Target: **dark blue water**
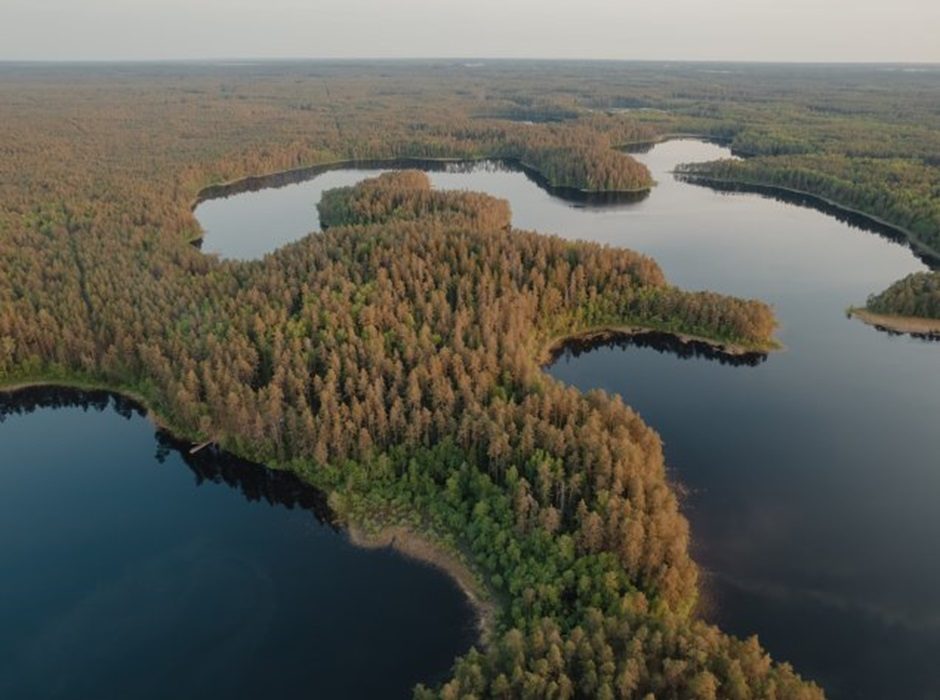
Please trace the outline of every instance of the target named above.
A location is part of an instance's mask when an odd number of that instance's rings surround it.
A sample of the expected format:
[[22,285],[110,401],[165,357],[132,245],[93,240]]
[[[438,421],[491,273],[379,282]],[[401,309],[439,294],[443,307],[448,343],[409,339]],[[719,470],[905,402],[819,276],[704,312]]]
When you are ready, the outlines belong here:
[[[711,289],[772,302],[782,323],[779,336],[787,349],[753,365],[735,365],[701,353],[678,353],[673,344],[615,345],[560,359],[550,370],[554,377],[584,389],[599,387],[621,394],[662,436],[672,475],[690,490],[683,507],[692,524],[695,558],[704,566],[706,615],[739,636],[756,634],[773,654],[822,684],[833,698],[940,698],[940,401],[940,345],[902,336],[890,336],[845,317],[845,309],[911,272],[926,268],[906,246],[818,211],[751,194],[728,194],[676,181],[669,172],[676,164],[727,156],[727,149],[692,141],[677,141],[659,145],[641,156],[660,183],[646,199],[636,204],[602,208],[573,205],[548,195],[522,175],[489,167],[470,173],[432,173],[435,186],[481,190],[509,199],[517,226],[636,249],[654,256],[673,282],[690,289]],[[206,248],[233,257],[254,257],[317,228],[315,204],[323,187],[354,182],[372,173],[342,170],[302,184],[205,203],[196,212],[207,232]]]
[[322,496],[289,475],[206,451],[193,458],[154,428],[132,405],[108,395],[52,390],[31,390],[0,401],[0,552],[0,698],[286,698],[409,697],[413,684],[444,680],[454,658],[477,641],[474,614],[460,589],[443,573],[390,551],[359,549],[331,525]]

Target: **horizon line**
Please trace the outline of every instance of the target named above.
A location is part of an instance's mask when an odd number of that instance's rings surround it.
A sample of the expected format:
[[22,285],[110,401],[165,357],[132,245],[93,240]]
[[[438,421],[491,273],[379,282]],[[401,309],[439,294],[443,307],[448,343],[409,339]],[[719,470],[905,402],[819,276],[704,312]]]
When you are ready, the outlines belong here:
[[707,64],[834,66],[940,66],[940,60],[837,60],[743,59],[691,58],[662,59],[622,58],[484,56],[404,56],[396,57],[362,56],[315,57],[311,56],[229,56],[223,57],[137,58],[0,58],[0,64],[42,64],[47,65],[88,64],[171,64],[238,63],[333,62],[433,62],[438,61],[461,62],[537,62],[571,63],[576,62],[588,63]]

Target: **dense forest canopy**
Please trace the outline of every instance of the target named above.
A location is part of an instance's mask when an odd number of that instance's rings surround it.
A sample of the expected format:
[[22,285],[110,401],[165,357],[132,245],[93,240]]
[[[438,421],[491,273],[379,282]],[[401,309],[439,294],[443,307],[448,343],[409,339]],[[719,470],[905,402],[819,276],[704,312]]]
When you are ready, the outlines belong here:
[[888,315],[916,317],[931,319],[940,319],[940,274],[923,272],[913,274],[895,283],[882,293],[869,297],[867,307],[870,311]]
[[547,377],[538,366],[546,347],[558,338],[610,327],[640,327],[697,336],[740,349],[772,348],[775,318],[764,303],[672,288],[654,261],[635,253],[514,230],[507,203],[479,194],[434,191],[420,172],[395,173],[327,194],[319,207],[326,229],[253,262],[219,261],[188,244],[200,234],[190,208],[204,187],[245,176],[342,160],[409,157],[514,159],[539,172],[549,183],[582,190],[628,190],[652,186],[647,169],[614,147],[685,131],[731,140],[763,158],[799,159],[810,186],[863,172],[876,161],[911,206],[890,205],[921,221],[936,173],[937,116],[930,75],[879,72],[873,68],[734,67],[735,74],[704,73],[696,66],[487,62],[482,70],[447,62],[326,63],[206,66],[1,66],[0,82],[0,382],[88,382],[138,395],[185,438],[216,441],[237,454],[288,469],[331,493],[331,504],[346,521],[371,526],[405,524],[464,557],[499,605],[495,628],[481,649],[458,661],[452,680],[421,695],[576,697],[818,697],[821,691],[769,659],[755,640],[733,640],[696,616],[697,571],[688,554],[688,527],[667,478],[659,437],[618,399],[599,392],[582,394]]
[[[592,62],[485,61],[471,67],[454,61],[333,62],[106,66],[0,65],[0,196],[7,210],[27,214],[35,204],[70,203],[73,216],[92,216],[108,202],[123,202],[122,215],[140,231],[178,231],[191,237],[199,234],[189,206],[199,188],[243,176],[339,160],[408,157],[504,158],[523,164],[561,188],[590,191],[637,191],[652,186],[648,170],[615,148],[650,141],[670,133],[692,133],[724,141],[746,160],[695,167],[697,176],[799,189],[878,217],[905,231],[922,251],[938,256],[938,169],[940,165],[940,116],[937,109],[938,71],[935,67],[711,64]],[[133,150],[147,155],[134,162],[125,156]]]

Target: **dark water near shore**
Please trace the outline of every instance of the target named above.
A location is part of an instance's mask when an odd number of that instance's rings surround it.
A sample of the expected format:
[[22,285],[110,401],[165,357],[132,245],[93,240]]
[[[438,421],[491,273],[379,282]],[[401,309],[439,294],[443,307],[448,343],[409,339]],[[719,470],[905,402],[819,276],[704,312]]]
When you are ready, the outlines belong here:
[[[482,166],[472,172],[432,173],[434,186],[482,190],[510,200],[516,226],[632,248],[653,256],[676,285],[764,299],[774,305],[782,324],[779,336],[788,349],[760,361],[733,363],[650,336],[637,343],[615,343],[562,356],[550,370],[555,377],[584,389],[599,387],[622,394],[663,437],[669,466],[690,491],[683,508],[692,522],[695,556],[705,571],[710,617],[732,634],[757,635],[777,659],[792,662],[801,673],[821,683],[832,698],[940,698],[940,411],[940,344],[885,334],[845,317],[845,309],[924,265],[907,247],[854,217],[837,218],[812,209],[753,194],[720,192],[675,180],[669,172],[676,164],[727,156],[727,149],[690,140],[657,145],[639,157],[649,165],[660,185],[642,202],[618,206],[573,205],[548,195],[518,173]],[[197,213],[207,232],[206,247],[234,257],[258,255],[317,227],[315,205],[321,189],[356,181],[372,173],[339,170],[307,183],[202,204]]]
[[329,511],[320,494],[291,476],[207,450],[193,456],[155,428],[130,402],[102,393],[36,389],[0,398],[0,698],[330,698],[409,697],[413,684],[444,680],[455,656],[466,651],[477,639],[473,609],[455,583],[443,573],[390,551],[360,549],[329,524]]

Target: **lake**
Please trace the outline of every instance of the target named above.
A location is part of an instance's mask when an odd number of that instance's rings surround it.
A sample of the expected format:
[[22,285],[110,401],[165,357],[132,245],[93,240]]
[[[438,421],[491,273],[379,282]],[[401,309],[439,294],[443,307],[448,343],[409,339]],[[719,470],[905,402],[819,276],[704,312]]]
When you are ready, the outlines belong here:
[[292,477],[206,449],[194,456],[154,427],[135,404],[109,394],[44,388],[0,396],[0,664],[0,697],[20,700],[48,698],[333,698],[410,697],[412,685],[445,680],[455,656],[466,652],[478,638],[475,613],[457,585],[442,572],[386,549],[361,549],[330,524],[330,514],[321,494]]
[[[691,139],[661,143],[635,156],[649,166],[659,185],[642,201],[611,207],[568,202],[548,194],[524,175],[493,163],[429,173],[435,187],[479,190],[510,200],[515,226],[631,248],[655,257],[673,283],[691,289],[710,289],[773,303],[782,325],[778,336],[787,348],[761,361],[734,364],[707,352],[688,352],[660,337],[590,348],[573,347],[550,368],[551,375],[585,390],[598,387],[620,394],[661,434],[672,476],[688,490],[683,507],[692,524],[694,556],[704,570],[705,615],[736,635],[756,634],[777,659],[792,662],[802,674],[821,683],[832,698],[939,697],[940,693],[940,554],[940,343],[889,335],[847,318],[844,310],[926,264],[878,227],[761,195],[723,192],[678,181],[670,173],[677,164],[731,156],[727,148]],[[315,207],[323,188],[354,183],[379,169],[331,171],[307,182],[206,202],[195,211],[206,232],[204,248],[232,258],[256,257],[319,227]]]

